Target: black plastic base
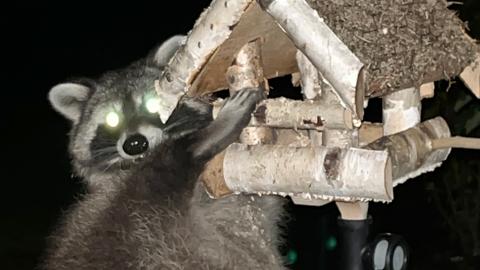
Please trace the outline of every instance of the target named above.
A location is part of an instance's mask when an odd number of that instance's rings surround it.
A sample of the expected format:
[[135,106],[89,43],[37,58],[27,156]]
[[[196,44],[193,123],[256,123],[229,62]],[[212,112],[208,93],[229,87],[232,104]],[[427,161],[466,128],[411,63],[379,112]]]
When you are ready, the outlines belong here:
[[363,220],[344,220],[340,218],[338,220],[339,235],[340,269],[343,270],[366,270],[363,265],[362,258],[362,250],[366,245],[369,232],[369,226],[371,222],[371,218]]

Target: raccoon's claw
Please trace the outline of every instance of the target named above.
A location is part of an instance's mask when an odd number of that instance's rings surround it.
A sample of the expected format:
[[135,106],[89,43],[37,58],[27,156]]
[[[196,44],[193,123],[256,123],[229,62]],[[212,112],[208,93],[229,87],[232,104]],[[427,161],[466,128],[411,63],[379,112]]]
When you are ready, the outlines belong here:
[[264,94],[261,89],[251,88],[247,88],[241,90],[237,92],[228,99],[220,111],[219,116],[232,114],[235,115],[246,115],[250,116],[250,115],[254,110],[257,103],[264,98]]
[[234,93],[231,99],[239,99],[243,101],[244,101],[249,98],[253,99],[256,102],[260,101],[263,97],[263,90],[258,88],[245,88],[243,89],[238,91]]
[[250,121],[251,115],[255,108],[257,102],[261,100],[263,96],[263,91],[260,89],[247,88],[239,91],[230,97],[224,104],[215,120],[206,128],[196,135],[201,138],[193,147],[193,157],[200,160],[208,160],[223,150],[237,139],[244,127],[246,127]]

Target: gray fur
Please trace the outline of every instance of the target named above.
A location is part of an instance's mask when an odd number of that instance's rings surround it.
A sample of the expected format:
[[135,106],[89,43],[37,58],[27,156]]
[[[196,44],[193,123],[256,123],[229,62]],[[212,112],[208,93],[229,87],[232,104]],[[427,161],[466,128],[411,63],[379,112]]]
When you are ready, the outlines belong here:
[[78,122],[81,114],[81,109],[82,103],[86,101],[88,98],[90,90],[87,86],[75,83],[63,83],[55,86],[50,90],[49,95],[49,100],[52,105],[57,111],[63,115],[68,119],[74,122]]
[[181,45],[185,42],[186,38],[186,37],[181,35],[177,35],[170,38],[163,43],[162,44],[156,51],[153,58],[155,64],[159,66],[163,66],[167,65],[171,57]]
[[[256,103],[259,99],[259,91],[250,89],[242,90],[227,101],[216,120],[211,121],[211,107],[199,99],[187,98],[182,100],[167,124],[158,129],[158,135],[144,156],[126,159],[111,149],[92,154],[92,147],[106,111],[113,108],[118,109],[128,100],[141,100],[141,96],[153,90],[153,82],[162,66],[150,67],[147,61],[142,60],[121,71],[108,73],[83,88],[75,84],[66,84],[60,87],[53,88],[49,96],[53,106],[73,122],[69,147],[75,171],[85,179],[90,191],[67,212],[62,222],[51,238],[43,268],[48,269],[256,269],[284,269],[277,247],[281,238],[277,223],[283,219],[282,200],[276,197],[234,196],[218,200],[210,199],[197,179],[205,163],[235,140],[248,121]],[[75,103],[56,102],[71,94],[78,98],[78,89],[89,89],[88,99],[75,98]],[[141,126],[132,120],[135,125],[128,124],[123,134],[129,134],[134,127]],[[97,161],[97,153],[109,158]],[[175,52],[169,47],[169,54]],[[70,104],[78,107],[67,108]],[[149,134],[157,134],[155,129]]]

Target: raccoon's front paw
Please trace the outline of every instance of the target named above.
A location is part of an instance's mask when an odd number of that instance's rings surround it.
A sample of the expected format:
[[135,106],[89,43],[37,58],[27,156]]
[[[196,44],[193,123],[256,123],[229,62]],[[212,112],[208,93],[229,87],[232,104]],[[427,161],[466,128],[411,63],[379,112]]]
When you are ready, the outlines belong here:
[[264,93],[262,89],[254,88],[247,88],[239,91],[226,100],[218,115],[219,118],[234,118],[241,119],[241,121],[244,125],[248,124],[249,119],[250,121],[251,114],[255,109],[257,103],[264,98]]

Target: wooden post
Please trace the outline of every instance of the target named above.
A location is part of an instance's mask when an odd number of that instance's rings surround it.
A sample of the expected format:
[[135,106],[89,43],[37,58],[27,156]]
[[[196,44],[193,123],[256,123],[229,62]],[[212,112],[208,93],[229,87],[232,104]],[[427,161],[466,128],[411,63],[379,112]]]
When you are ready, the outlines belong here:
[[421,111],[421,99],[419,90],[415,88],[409,88],[389,94],[383,97],[383,111],[384,135],[391,135],[403,131],[420,123]]
[[[359,136],[358,129],[353,127],[338,129],[328,128],[323,131],[322,135],[322,143],[324,146],[345,148],[356,147],[359,143]],[[342,220],[363,220],[367,218],[368,214],[368,202],[360,201],[351,202],[337,201],[335,203],[339,211]],[[326,88],[323,92],[321,99],[328,104],[338,104],[341,102],[334,93],[332,85],[326,84]],[[344,181],[352,181],[354,180],[347,179]],[[391,183],[387,184],[391,186]]]

